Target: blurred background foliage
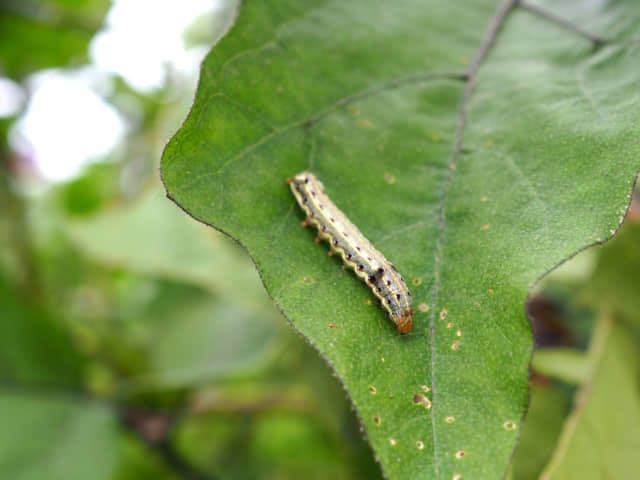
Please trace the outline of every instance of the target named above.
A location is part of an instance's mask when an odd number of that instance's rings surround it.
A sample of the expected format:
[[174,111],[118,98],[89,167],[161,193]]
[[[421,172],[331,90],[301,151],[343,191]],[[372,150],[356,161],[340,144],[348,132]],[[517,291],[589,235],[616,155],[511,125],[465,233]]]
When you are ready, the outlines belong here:
[[[127,17],[126,1],[88,0],[0,1],[0,419],[0,479],[113,479],[380,478],[379,470],[339,383],[318,355],[291,329],[269,301],[248,256],[223,235],[193,221],[165,198],[158,174],[159,153],[186,113],[194,92],[198,62],[231,23],[235,2],[192,1],[197,7],[174,38],[190,56],[187,65],[170,57],[159,57],[158,76],[146,84],[100,59],[101,43],[118,18]],[[539,348],[533,359],[531,407],[510,474],[513,479],[537,478],[553,456],[578,392],[600,385],[614,398],[623,397],[632,402],[624,408],[626,421],[637,413],[637,352],[640,263],[640,210],[635,203],[619,235],[605,246],[587,249],[551,274],[532,291],[528,306]],[[70,96],[57,99],[70,109],[49,105],[46,126],[60,152],[47,166],[30,130],[39,91],[61,79],[73,80]],[[159,20],[157,4],[131,1],[142,5],[147,17],[130,18],[142,45],[127,43],[124,48],[143,55],[122,60],[134,66],[149,59],[154,38],[146,38],[145,27]],[[94,134],[115,137],[111,145],[98,154],[87,154],[71,173],[58,175],[74,148],[91,138],[76,127],[82,124]],[[72,108],[83,88],[114,111],[120,126],[107,132],[95,118]],[[609,385],[598,371],[611,351],[625,351],[621,369],[629,373],[631,392],[623,392],[619,382]],[[606,414],[616,402],[594,402],[586,402],[595,418],[613,428]],[[622,332],[607,336],[594,354],[594,332]],[[616,442],[636,447],[637,441],[616,431]],[[571,438],[565,440],[564,457],[571,454]],[[179,2],[184,11],[190,2]]]

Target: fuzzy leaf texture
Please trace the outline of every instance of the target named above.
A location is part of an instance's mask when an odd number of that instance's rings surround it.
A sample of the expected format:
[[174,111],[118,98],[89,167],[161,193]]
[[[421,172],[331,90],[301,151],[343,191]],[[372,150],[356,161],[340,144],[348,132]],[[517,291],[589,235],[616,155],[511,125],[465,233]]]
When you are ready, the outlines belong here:
[[[585,246],[606,240],[621,222],[640,161],[638,71],[640,44],[632,40],[640,14],[640,4],[628,1],[594,1],[545,2],[549,15],[523,2],[419,0],[385,1],[249,1],[242,2],[235,24],[203,63],[197,96],[189,116],[163,153],[162,176],[170,197],[191,216],[235,238],[251,254],[269,294],[292,325],[313,344],[339,376],[356,409],[384,473],[390,479],[497,479],[505,475],[528,401],[529,363],[533,341],[524,306],[528,290],[542,275]],[[327,256],[327,246],[313,244],[315,232],[299,227],[304,217],[285,181],[305,169],[318,175],[332,199],[406,278],[416,306],[414,333],[400,338],[364,283]]]

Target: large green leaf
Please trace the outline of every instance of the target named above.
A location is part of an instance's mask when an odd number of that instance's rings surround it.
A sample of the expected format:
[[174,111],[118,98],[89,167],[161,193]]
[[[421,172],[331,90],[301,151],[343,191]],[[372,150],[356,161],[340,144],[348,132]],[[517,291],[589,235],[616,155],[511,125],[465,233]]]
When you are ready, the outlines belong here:
[[[541,275],[587,244],[606,239],[620,222],[640,159],[637,76],[640,44],[626,41],[640,13],[640,7],[630,2],[565,2],[559,16],[616,40],[595,49],[597,43],[511,2],[484,1],[282,1],[244,1],[235,26],[204,62],[196,101],[184,125],[165,150],[161,172],[170,196],[190,215],[235,237],[251,254],[272,297],[292,324],[317,348],[340,377],[361,418],[384,471],[391,478],[500,478],[505,472],[527,402],[528,368],[532,339],[524,308],[527,291]],[[312,242],[313,234],[300,228],[301,214],[284,180],[305,169],[316,172],[336,202],[409,280],[417,308],[414,334],[401,339],[373,302],[371,293]]]

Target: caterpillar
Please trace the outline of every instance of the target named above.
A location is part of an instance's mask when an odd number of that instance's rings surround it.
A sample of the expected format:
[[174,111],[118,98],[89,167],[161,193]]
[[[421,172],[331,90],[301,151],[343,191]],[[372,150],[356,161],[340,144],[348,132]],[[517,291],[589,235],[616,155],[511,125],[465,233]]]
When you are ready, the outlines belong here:
[[317,243],[323,240],[330,242],[329,255],[339,254],[344,262],[344,267],[352,268],[358,277],[362,278],[380,301],[382,306],[395,325],[399,334],[403,335],[412,331],[414,315],[411,294],[403,278],[394,266],[364,236],[360,231],[332,201],[325,192],[323,184],[311,173],[305,171],[288,180],[291,189],[298,203],[307,216],[303,223],[304,227],[314,225],[318,231]]

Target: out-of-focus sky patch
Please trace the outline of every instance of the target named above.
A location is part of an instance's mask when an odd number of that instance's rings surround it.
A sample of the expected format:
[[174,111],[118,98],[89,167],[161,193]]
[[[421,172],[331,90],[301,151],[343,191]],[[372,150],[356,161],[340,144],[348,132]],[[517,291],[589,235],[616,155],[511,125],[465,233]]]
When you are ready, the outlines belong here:
[[[199,65],[208,48],[189,44],[185,40],[185,34],[197,19],[205,15],[212,18],[225,4],[224,0],[182,0],[178,2],[159,2],[152,0],[114,0],[103,29],[94,38],[90,47],[91,65],[74,71],[52,71],[40,72],[29,79],[28,88],[32,95],[22,116],[15,125],[10,136],[12,147],[28,162],[35,165],[45,180],[57,182],[70,180],[81,174],[85,166],[108,157],[124,138],[127,126],[123,116],[106,99],[112,77],[118,75],[132,88],[143,94],[154,92],[166,86],[168,80],[176,73],[187,79],[196,79]],[[13,89],[9,83],[4,85],[0,77],[0,116],[15,114],[23,105],[24,99],[20,97],[20,89],[12,91],[11,95],[4,95],[3,88]],[[215,41],[215,28],[212,21],[211,44]]]
[[114,107],[106,101],[91,88],[91,75],[86,72],[74,73],[55,71],[46,71],[32,77],[29,82],[32,94],[28,107],[13,129],[10,140],[13,147],[20,155],[33,161],[42,175],[52,181],[63,181],[77,176],[87,164],[105,157],[119,144],[125,133],[126,128],[124,120]]
[[5,77],[0,77],[0,118],[10,117],[18,113],[22,107],[25,100],[25,94],[19,84]]
[[158,2],[154,0],[115,0],[106,20],[106,28],[97,34],[91,45],[91,58],[98,68],[118,74],[133,88],[141,92],[151,92],[164,86],[170,68],[186,74],[191,74],[196,71],[203,54],[202,49],[188,47],[185,42],[184,34],[197,17],[210,13],[220,7],[219,0],[182,0],[178,2]]

